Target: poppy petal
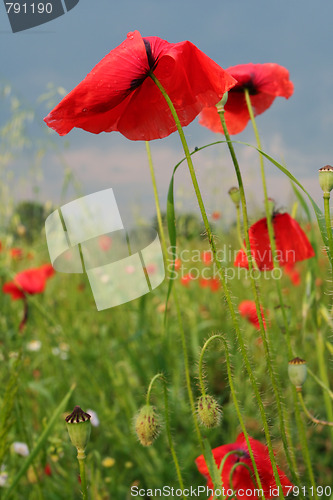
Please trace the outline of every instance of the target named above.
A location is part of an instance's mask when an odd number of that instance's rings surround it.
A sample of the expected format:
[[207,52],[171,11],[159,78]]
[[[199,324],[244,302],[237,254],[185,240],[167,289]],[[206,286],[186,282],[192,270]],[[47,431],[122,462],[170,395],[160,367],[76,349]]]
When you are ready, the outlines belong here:
[[[277,214],[273,216],[273,224],[276,243],[277,257],[280,265],[283,266],[289,263],[293,264],[300,261],[313,257],[315,253],[306,235],[299,225],[298,222],[286,213],[281,214]],[[260,270],[270,270],[274,269],[266,217],[258,221],[249,228],[249,236],[251,251],[257,265]],[[248,268],[248,263],[247,256],[242,248],[237,254],[234,263],[235,266]]]
[[188,125],[204,107],[216,104],[229,89],[237,82],[213,61],[188,41],[172,44],[157,37],[142,38],[139,31],[129,34],[127,39],[103,58],[79,85],[63,99],[45,119],[46,124],[63,136],[75,127],[94,133],[118,131],[128,138],[134,140],[150,140],[165,137],[176,130],[176,126],[167,103],[160,91],[148,75],[151,70],[165,89],[174,105],[182,126]]
[[[230,67],[226,70],[237,80],[237,83],[229,92],[224,115],[228,130],[231,135],[237,134],[244,130],[250,118],[244,93],[245,88],[249,91],[251,102],[255,116],[261,114],[271,106],[276,97],[280,96],[288,99],[293,93],[293,85],[289,78],[289,73],[287,69],[275,63],[255,64],[247,64]],[[221,122],[216,107],[206,108],[200,114],[199,123],[217,133],[223,133]]]

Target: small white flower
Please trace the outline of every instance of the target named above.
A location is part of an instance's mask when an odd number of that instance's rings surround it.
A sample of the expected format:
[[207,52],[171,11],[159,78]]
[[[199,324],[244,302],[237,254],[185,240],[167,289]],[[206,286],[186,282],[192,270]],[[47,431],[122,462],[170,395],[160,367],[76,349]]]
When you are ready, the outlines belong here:
[[91,417],[90,421],[92,426],[97,427],[101,424],[100,423],[97,413],[94,410],[90,409],[88,409],[87,412]]
[[31,340],[27,345],[27,350],[32,352],[36,352],[40,350],[42,344],[41,341],[37,340]]
[[26,443],[22,442],[14,442],[13,444],[13,448],[16,453],[24,457],[28,456],[29,454],[29,449]]

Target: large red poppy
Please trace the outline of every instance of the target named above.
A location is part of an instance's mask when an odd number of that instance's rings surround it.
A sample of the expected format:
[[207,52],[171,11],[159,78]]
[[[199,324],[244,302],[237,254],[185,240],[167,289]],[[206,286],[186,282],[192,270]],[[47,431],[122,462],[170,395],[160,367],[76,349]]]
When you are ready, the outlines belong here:
[[[299,225],[298,222],[286,213],[281,214],[277,214],[273,216],[273,223],[278,262],[280,266],[290,264],[310,258],[315,255],[314,251],[306,235]],[[249,232],[249,236],[252,255],[257,265],[260,270],[271,270],[274,268],[271,248],[270,244],[266,218],[262,218],[250,227]],[[234,263],[235,266],[248,268],[248,260],[245,252],[242,248],[237,254]]]
[[33,268],[25,270],[17,274],[11,282],[8,282],[3,285],[3,292],[10,294],[13,300],[24,299],[26,294],[32,295],[42,293],[45,288],[47,279],[53,276],[54,270],[50,264],[45,264],[37,268]]
[[[231,486],[230,481],[230,473],[234,464],[238,462],[244,462],[253,472],[253,468],[246,441],[243,433],[238,435],[235,443],[220,446],[212,450],[215,461],[218,467],[219,467],[224,456],[228,453],[234,451],[235,453],[228,456],[223,467],[222,474],[222,480],[225,491],[233,488],[236,493],[236,497],[241,500],[248,499],[258,499],[258,495],[255,490],[259,488],[253,484],[250,473],[247,468],[241,465],[234,470]],[[266,498],[270,498],[277,496],[276,483],[274,478],[273,471],[267,447],[258,441],[250,437],[249,439],[258,471],[264,493]],[[208,482],[207,486],[213,490],[213,485],[203,454],[195,460],[199,472],[207,478]],[[278,467],[278,473],[285,496],[293,485],[283,472]],[[209,500],[213,499],[212,495]]]
[[[227,127],[230,134],[236,134],[241,132],[246,126],[250,118],[245,98],[244,90],[248,89],[250,95],[252,107],[254,111],[254,115],[259,115],[268,109],[271,105],[276,97],[280,96],[288,99],[293,93],[293,84],[289,79],[289,73],[287,69],[275,63],[255,64],[251,63],[229,67],[226,71],[237,80],[237,84],[229,91],[224,115]],[[199,123],[204,126],[209,128],[214,132],[223,133],[221,122],[215,106],[204,109],[201,113]]]
[[45,119],[46,124],[63,136],[75,127],[94,133],[118,131],[131,140],[151,140],[166,137],[176,130],[176,126],[168,106],[160,91],[149,76],[152,71],[171,98],[182,125],[186,126],[195,118],[204,107],[215,105],[236,82],[233,78],[189,41],[172,44],[157,37],[142,38],[138,30],[128,34],[126,40],[101,60],[80,84],[65,97],[50,113]]
[[[250,300],[244,300],[239,304],[238,309],[241,316],[245,318],[258,330],[260,330],[260,326],[256,308],[256,305],[254,301]],[[264,327],[266,327],[266,323],[264,313],[262,306],[260,306],[263,323]]]

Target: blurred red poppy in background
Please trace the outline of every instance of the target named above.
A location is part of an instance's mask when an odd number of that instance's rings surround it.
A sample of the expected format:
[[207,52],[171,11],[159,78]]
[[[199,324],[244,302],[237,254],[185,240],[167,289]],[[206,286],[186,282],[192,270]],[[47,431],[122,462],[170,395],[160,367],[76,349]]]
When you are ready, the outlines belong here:
[[151,140],[166,137],[177,129],[175,122],[165,99],[149,75],[153,73],[167,92],[176,110],[182,126],[188,126],[204,107],[215,105],[230,88],[236,83],[233,77],[225,71],[189,41],[170,43],[157,37],[142,38],[138,30],[127,34],[127,39],[101,60],[78,86],[73,90],[53,109],[45,119],[46,124],[63,136],[75,127],[94,133],[118,131],[131,140]]
[[[280,266],[283,266],[307,259],[311,258],[315,255],[314,251],[306,235],[299,225],[298,222],[286,213],[281,214],[277,214],[273,216],[273,223],[278,262]],[[252,255],[260,271],[261,270],[272,270],[274,267],[273,262],[273,258],[270,244],[266,218],[262,218],[250,227],[249,232],[249,236]],[[245,252],[242,248],[237,254],[234,263],[235,266],[248,268],[248,260]]]
[[293,285],[297,286],[300,285],[301,281],[301,274],[295,268],[295,263],[287,263],[284,267],[284,269],[285,273],[289,276],[291,281]]
[[24,299],[26,294],[32,295],[42,293],[45,288],[47,279],[53,276],[54,272],[55,272],[53,268],[49,263],[36,268],[28,269],[18,273],[11,282],[8,282],[3,285],[3,292],[11,295],[12,300]]
[[190,283],[194,278],[191,273],[188,273],[181,277],[181,281],[180,279],[182,285],[188,287]]
[[[230,134],[237,134],[244,130],[250,118],[245,98],[244,90],[248,88],[255,117],[267,110],[278,95],[287,99],[293,94],[293,84],[289,79],[289,73],[287,69],[275,63],[255,64],[251,63],[229,67],[226,71],[237,80],[237,84],[229,91],[224,115],[227,127]],[[199,123],[217,133],[223,133],[221,122],[215,106],[203,109],[200,115]]]
[[[212,450],[217,467],[219,467],[224,456],[228,453],[234,451],[235,453],[228,456],[224,464],[222,472],[222,479],[224,490],[233,489],[236,493],[236,498],[241,500],[248,499],[258,499],[258,485],[254,486],[249,470],[245,467],[241,465],[235,468],[231,485],[230,480],[230,475],[233,465],[239,462],[245,463],[253,473],[254,478],[253,467],[244,434],[240,433],[234,443],[223,445]],[[270,498],[277,496],[276,483],[274,477],[269,455],[268,448],[260,442],[250,437],[249,438],[250,444],[252,449],[265,497]],[[213,484],[203,455],[201,455],[195,461],[200,473],[208,479],[207,487],[213,489]],[[286,476],[283,471],[277,468],[284,495],[288,492],[293,485]],[[237,491],[243,489],[238,496]],[[243,495],[246,490],[246,496]],[[212,495],[209,500],[213,499]]]
[[[255,302],[251,300],[244,300],[239,304],[238,308],[240,315],[248,320],[256,329],[260,330],[259,320],[257,314]],[[266,323],[264,313],[262,306],[260,306],[262,319],[263,321],[264,327],[266,327]]]

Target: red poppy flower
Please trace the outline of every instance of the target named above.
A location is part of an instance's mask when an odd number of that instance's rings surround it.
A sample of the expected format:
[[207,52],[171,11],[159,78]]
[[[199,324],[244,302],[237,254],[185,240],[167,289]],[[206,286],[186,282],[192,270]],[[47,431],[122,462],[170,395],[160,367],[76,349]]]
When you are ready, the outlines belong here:
[[210,287],[212,292],[216,292],[220,289],[221,283],[220,285],[220,280],[217,278],[211,278],[210,283]]
[[180,259],[178,258],[176,258],[174,262],[174,270],[176,270],[176,271],[180,269],[182,265],[182,263]]
[[[288,213],[278,214],[273,216],[273,224],[276,244],[277,256],[280,266],[284,266],[313,257],[315,253],[307,237],[296,220],[292,218]],[[250,227],[249,232],[249,236],[252,255],[257,265],[260,270],[272,270],[274,267],[267,225],[267,218],[262,218]],[[235,266],[248,268],[248,260],[245,252],[242,248],[237,254],[234,263]]]
[[213,220],[219,220],[221,216],[220,212],[216,211],[214,211],[211,216]]
[[106,252],[109,251],[112,245],[112,240],[110,236],[106,235],[100,235],[98,239],[98,243],[101,250]]
[[11,295],[12,300],[23,299],[25,298],[25,294],[30,294],[30,295],[42,293],[45,288],[47,279],[54,275],[54,268],[49,264],[45,264],[38,268],[34,268],[28,269],[19,273],[14,277],[13,281],[5,283],[3,286],[3,292]]
[[200,278],[199,282],[199,286],[202,288],[208,288],[210,285],[210,279],[202,277],[203,278]]
[[213,259],[211,251],[203,251],[201,254],[201,259],[203,263],[207,264],[211,263]]
[[[232,480],[232,486],[230,483],[230,473],[234,464],[238,462],[244,462],[253,472],[253,468],[246,441],[243,433],[238,435],[235,443],[224,445],[214,449],[212,451],[217,466],[219,467],[224,456],[230,452],[235,451],[235,453],[228,456],[222,470],[222,478],[224,490],[233,489],[236,493],[236,497],[241,500],[248,499],[258,499],[257,490],[258,486],[253,484],[250,473],[247,468],[241,465],[235,468]],[[249,437],[251,447],[260,478],[263,490],[266,498],[271,498],[277,495],[276,485],[267,447],[253,438]],[[195,461],[200,473],[204,475],[208,481],[207,487],[213,489],[213,485],[206,463],[202,454]],[[293,486],[284,473],[278,467],[278,472],[284,494],[286,495],[289,490]],[[212,495],[209,500],[213,499]]]
[[172,44],[157,37],[142,38],[138,30],[128,34],[126,40],[101,60],[80,84],[65,97],[50,113],[45,119],[46,124],[63,136],[75,127],[94,133],[118,131],[131,140],[150,140],[166,137],[176,130],[176,125],[163,95],[149,76],[152,71],[168,94],[174,105],[182,126],[188,125],[204,107],[215,105],[236,82],[233,78],[189,41]]
[[181,277],[181,284],[184,286],[188,287],[191,281],[194,279],[190,272]]
[[[241,316],[247,319],[250,323],[256,327],[256,329],[260,330],[259,320],[257,314],[255,302],[250,300],[244,300],[239,304],[238,309]],[[266,327],[266,323],[264,313],[262,306],[261,307],[261,314],[264,326],[265,327]]]
[[[293,93],[293,85],[289,78],[289,73],[287,69],[275,63],[256,64],[248,63],[250,64],[239,65],[228,68],[226,71],[230,73],[238,82],[229,92],[224,115],[227,127],[230,134],[236,134],[241,132],[246,126],[250,118],[245,98],[244,90],[248,89],[251,98],[251,102],[255,115],[259,115],[268,109],[271,105],[276,97],[280,96],[288,99]],[[205,108],[201,113],[199,123],[204,126],[209,128],[214,132],[223,133],[221,122],[215,106],[209,108]]]
[[19,260],[23,258],[23,250],[19,248],[15,247],[14,247],[10,249],[10,254],[13,260]]
[[300,285],[301,281],[301,276],[299,272],[295,269],[295,263],[289,263],[285,265],[284,268],[285,273],[289,276],[291,281],[293,285],[297,286]]

